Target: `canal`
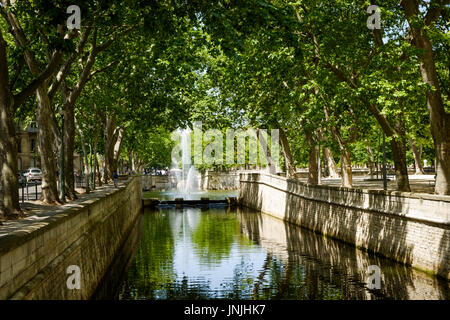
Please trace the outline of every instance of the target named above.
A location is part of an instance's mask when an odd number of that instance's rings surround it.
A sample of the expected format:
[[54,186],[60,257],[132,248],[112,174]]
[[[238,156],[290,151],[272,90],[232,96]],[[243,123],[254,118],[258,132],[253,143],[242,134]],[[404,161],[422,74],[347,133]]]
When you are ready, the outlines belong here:
[[[393,261],[365,252],[339,241],[334,240],[282,221],[276,218],[247,209],[221,207],[176,209],[167,207],[144,211],[139,228],[140,236],[135,245],[129,248],[132,258],[119,278],[115,272],[106,282],[116,281],[113,292],[108,293],[108,298],[128,300],[143,299],[295,299],[299,300],[378,299],[449,299],[449,283]],[[368,279],[372,273],[368,266],[378,266],[381,271],[381,286],[379,290],[367,288]],[[223,198],[224,192],[208,193],[209,198]],[[166,199],[173,196],[169,193],[151,194]]]

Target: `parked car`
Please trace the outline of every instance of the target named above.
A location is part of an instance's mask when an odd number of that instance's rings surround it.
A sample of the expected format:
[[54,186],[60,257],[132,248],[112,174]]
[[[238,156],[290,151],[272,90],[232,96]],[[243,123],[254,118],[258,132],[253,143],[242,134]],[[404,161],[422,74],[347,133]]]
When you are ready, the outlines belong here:
[[27,182],[38,180],[42,180],[42,171],[38,168],[28,168],[24,173],[24,177],[26,178]]

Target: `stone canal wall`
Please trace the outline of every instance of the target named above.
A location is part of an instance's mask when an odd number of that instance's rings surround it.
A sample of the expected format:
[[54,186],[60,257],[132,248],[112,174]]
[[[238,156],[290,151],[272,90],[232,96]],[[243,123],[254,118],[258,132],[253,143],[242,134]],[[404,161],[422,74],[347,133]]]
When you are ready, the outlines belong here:
[[[0,239],[0,299],[87,299],[91,298],[109,267],[129,237],[140,217],[141,207],[141,182],[139,178],[133,178],[120,184],[119,188],[105,187],[92,194],[53,210],[16,222],[17,226],[11,228],[10,232],[1,234]],[[68,289],[67,282],[73,271],[68,274],[68,266],[77,266],[80,270],[80,289]]]
[[[283,261],[287,267],[293,263],[300,264],[305,273],[305,279],[317,279],[321,282],[333,284],[335,288],[340,288],[334,292],[352,300],[372,299],[373,295],[367,290],[361,289],[361,284],[368,283],[368,278],[371,274],[368,267],[374,265],[379,266],[381,273],[381,286],[376,296],[380,298],[388,297],[395,300],[447,300],[447,290],[448,286],[447,281],[436,278],[402,264],[392,262],[377,255],[371,255],[339,241],[318,235],[312,232],[281,220],[267,214],[238,214],[242,232],[249,238],[261,245],[267,252],[267,259],[276,258]],[[238,212],[245,212],[246,208],[238,209]],[[311,297],[317,299],[311,291]],[[286,277],[291,273],[286,272]]]
[[237,190],[239,187],[239,171],[220,172],[212,171],[206,171],[202,176],[202,180],[201,184],[203,190]]
[[[198,181],[197,183],[202,190],[237,190],[239,187],[239,171],[218,172],[214,171],[207,171],[197,177]],[[143,175],[141,176],[142,187],[144,191],[160,191],[164,190],[166,191],[177,187],[176,177],[173,175],[163,175],[159,176],[155,175]]]
[[176,179],[174,176],[168,175],[142,175],[140,177],[142,185],[142,189],[145,191],[157,191],[168,190],[172,188],[176,188]]
[[309,229],[346,242],[431,273],[449,279],[450,253],[450,198],[426,194],[420,194],[353,189],[325,186],[314,186],[277,176],[257,173],[245,173],[240,176],[239,202],[243,205],[263,212]]

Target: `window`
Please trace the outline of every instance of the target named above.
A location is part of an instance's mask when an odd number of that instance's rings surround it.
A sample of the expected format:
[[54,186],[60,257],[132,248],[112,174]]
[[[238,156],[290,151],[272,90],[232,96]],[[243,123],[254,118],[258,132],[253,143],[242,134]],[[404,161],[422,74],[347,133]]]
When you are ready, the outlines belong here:
[[31,139],[31,152],[34,152],[35,150],[35,139]]
[[22,143],[21,138],[19,138],[17,143],[18,147],[18,153],[21,153],[22,151]]

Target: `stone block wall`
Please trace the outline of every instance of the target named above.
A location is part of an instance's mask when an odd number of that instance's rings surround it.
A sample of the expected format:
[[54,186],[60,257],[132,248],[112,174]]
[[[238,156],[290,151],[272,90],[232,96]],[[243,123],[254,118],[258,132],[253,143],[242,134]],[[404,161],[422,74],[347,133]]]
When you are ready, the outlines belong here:
[[245,173],[240,176],[239,200],[241,204],[258,210],[309,229],[346,242],[439,276],[449,279],[450,253],[450,198],[426,194],[352,189],[326,186],[314,186],[277,176],[257,173]]
[[[22,221],[20,227],[16,230],[0,237],[0,299],[90,299],[123,244],[129,236],[139,219],[141,210],[141,182],[139,178],[132,178],[117,189],[111,188],[106,188],[93,194],[86,200],[77,200],[63,207],[58,208],[37,219]],[[67,285],[68,274],[67,269],[71,265],[78,266],[80,269],[81,289],[69,289]]]
[[146,191],[155,191],[168,190],[176,187],[176,179],[174,176],[168,175],[159,175],[161,176],[153,175],[142,175],[141,177],[140,175],[143,190]]
[[237,190],[239,187],[239,171],[220,172],[210,171],[206,171],[202,176],[202,181],[201,185],[203,190]]
[[[286,265],[294,262],[301,265],[305,272],[305,278],[317,279],[334,284],[344,296],[351,300],[373,299],[373,295],[367,290],[362,289],[361,284],[367,282],[370,274],[368,267],[374,265],[379,266],[381,273],[381,289],[375,294],[379,297],[389,297],[389,299],[400,300],[410,299],[415,300],[444,300],[448,298],[448,286],[445,280],[441,281],[415,269],[383,258],[377,255],[368,254],[343,242],[324,237],[276,218],[267,214],[254,213],[250,214],[238,214],[242,232],[249,238],[261,245],[269,255],[283,261]],[[246,208],[238,208],[238,212],[247,212]]]

